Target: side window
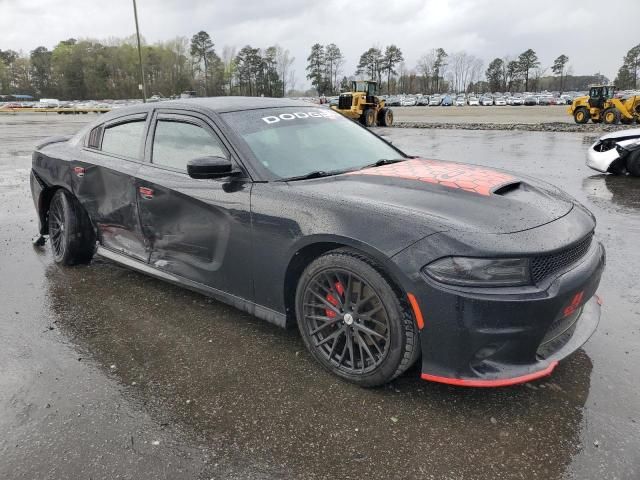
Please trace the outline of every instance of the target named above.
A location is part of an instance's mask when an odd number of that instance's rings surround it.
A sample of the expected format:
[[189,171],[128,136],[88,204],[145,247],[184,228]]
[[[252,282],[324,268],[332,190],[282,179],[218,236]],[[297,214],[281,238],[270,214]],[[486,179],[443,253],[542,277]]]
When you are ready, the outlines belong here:
[[101,151],[118,155],[133,159],[139,159],[145,124],[145,120],[138,120],[125,123],[113,125],[104,129]]
[[90,148],[98,149],[100,146],[100,142],[101,132],[102,126],[98,126],[91,130],[89,134],[87,141],[87,146]]
[[197,125],[173,120],[164,120],[160,119],[157,123],[153,143],[152,163],[186,171],[187,162],[195,158],[206,156],[214,156],[229,157],[217,138],[207,130]]

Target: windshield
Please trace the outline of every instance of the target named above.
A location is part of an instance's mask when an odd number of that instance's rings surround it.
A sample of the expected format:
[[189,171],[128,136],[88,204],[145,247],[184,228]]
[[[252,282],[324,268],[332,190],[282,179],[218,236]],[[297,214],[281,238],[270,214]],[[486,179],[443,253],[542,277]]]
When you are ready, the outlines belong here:
[[276,177],[283,178],[302,176],[316,171],[331,172],[354,170],[381,160],[390,160],[404,158],[402,154],[380,139],[338,113],[326,108],[300,106],[292,107],[241,111],[222,114],[222,118],[246,143],[259,162]]

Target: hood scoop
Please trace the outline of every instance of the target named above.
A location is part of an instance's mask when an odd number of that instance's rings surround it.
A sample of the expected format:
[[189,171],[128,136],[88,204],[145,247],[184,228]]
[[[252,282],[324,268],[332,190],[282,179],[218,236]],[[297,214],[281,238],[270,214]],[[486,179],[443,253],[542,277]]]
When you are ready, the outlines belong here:
[[515,182],[505,184],[500,186],[492,192],[495,195],[506,196],[517,191],[521,186],[523,182],[517,181],[513,181]]

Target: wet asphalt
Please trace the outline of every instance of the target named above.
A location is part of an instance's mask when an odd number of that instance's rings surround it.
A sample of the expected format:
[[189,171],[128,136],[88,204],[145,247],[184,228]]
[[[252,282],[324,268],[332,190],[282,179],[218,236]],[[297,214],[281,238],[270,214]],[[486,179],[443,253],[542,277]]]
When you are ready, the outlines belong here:
[[640,179],[602,176],[584,166],[584,152],[593,138],[584,134],[455,130],[378,129],[382,134],[410,154],[496,166],[531,175],[560,186],[589,207],[598,219],[597,235],[607,248],[608,262],[599,292],[604,300],[600,327],[585,347],[559,365],[552,377],[522,386],[490,390],[455,388],[421,381],[415,368],[384,388],[365,390],[343,382],[323,371],[307,354],[295,330],[285,331],[205,297],[158,281],[97,258],[88,267],[60,268],[53,263],[48,247],[40,251],[30,245],[37,226],[28,184],[31,150],[39,138],[73,132],[93,117],[15,115],[0,118],[0,479],[268,479],[272,478],[493,479],[640,479],[640,294],[639,289]]

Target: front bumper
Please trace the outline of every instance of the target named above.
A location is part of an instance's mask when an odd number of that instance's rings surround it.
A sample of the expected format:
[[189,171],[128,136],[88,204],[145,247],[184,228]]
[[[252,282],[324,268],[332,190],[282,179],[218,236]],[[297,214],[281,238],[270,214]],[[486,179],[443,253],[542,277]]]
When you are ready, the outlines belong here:
[[587,152],[587,158],[586,165],[595,170],[603,173],[607,173],[612,163],[621,157],[616,148],[611,149],[603,152],[599,152],[595,150],[595,146],[600,142],[597,142],[590,146]]
[[600,316],[600,302],[595,295],[605,263],[604,247],[595,240],[589,251],[577,264],[551,281],[545,290],[502,293],[483,293],[454,290],[425,278],[413,293],[417,299],[424,319],[424,327],[420,332],[422,352],[422,379],[461,386],[496,387],[526,382],[551,374],[558,362],[580,348],[596,330]]

